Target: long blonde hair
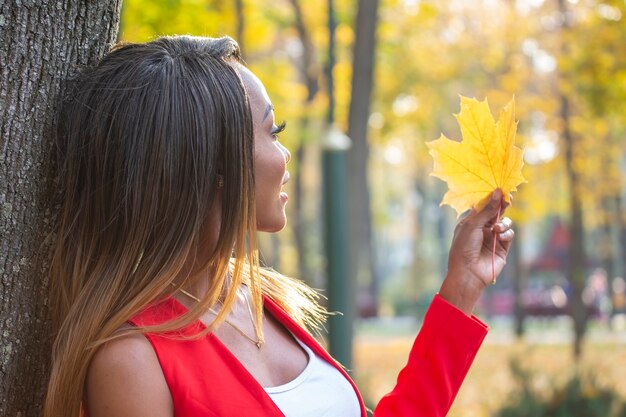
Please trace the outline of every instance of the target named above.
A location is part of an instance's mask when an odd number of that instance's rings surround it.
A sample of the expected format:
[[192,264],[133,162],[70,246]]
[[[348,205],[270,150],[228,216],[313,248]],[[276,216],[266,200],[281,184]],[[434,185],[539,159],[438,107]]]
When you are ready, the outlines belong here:
[[[96,348],[110,339],[131,333],[166,331],[188,325],[220,299],[224,306],[213,325],[219,324],[231,310],[239,284],[246,283],[251,291],[258,330],[261,326],[263,294],[273,299],[303,325],[318,325],[325,312],[317,303],[315,292],[300,282],[259,267],[255,236],[253,126],[246,90],[232,62],[241,62],[238,46],[231,38],[164,37],[145,44],[124,44],[113,49],[96,67],[81,72],[61,109],[57,138],[59,183],[62,189],[62,204],[49,279],[52,322],[56,336],[52,354],[52,368],[44,410],[44,417],[81,416],[86,373]],[[202,267],[212,270],[210,287],[199,303],[180,318],[162,325],[118,331],[121,326],[148,305],[175,293],[175,286],[194,285],[195,274],[185,273],[189,260],[197,258],[203,227],[207,226],[208,213],[219,208],[221,215],[216,247]],[[219,174],[223,179],[221,208],[214,205]]]

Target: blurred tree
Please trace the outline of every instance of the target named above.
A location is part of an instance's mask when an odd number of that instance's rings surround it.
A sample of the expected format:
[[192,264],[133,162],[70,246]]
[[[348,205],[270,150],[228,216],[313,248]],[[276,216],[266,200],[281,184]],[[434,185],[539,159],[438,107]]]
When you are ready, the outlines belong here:
[[320,67],[316,61],[315,48],[313,44],[309,30],[305,22],[303,12],[299,0],[289,0],[294,12],[294,23],[302,50],[300,57],[293,63],[298,70],[301,81],[306,86],[306,96],[303,110],[297,121],[298,139],[294,155],[296,164],[293,180],[294,184],[294,214],[295,220],[293,226],[298,257],[298,267],[299,277],[310,283],[313,283],[313,274],[310,258],[311,249],[309,244],[312,228],[308,226],[312,223],[307,219],[304,204],[303,167],[306,149],[310,144],[309,138],[311,129],[310,121],[313,102],[319,90]]
[[[559,90],[560,111],[559,111],[562,122],[562,135],[564,143],[565,162],[570,198],[569,212],[570,216],[570,229],[571,241],[569,255],[569,270],[568,277],[571,287],[570,309],[574,323],[574,355],[576,359],[580,358],[582,351],[582,342],[586,329],[587,313],[582,296],[586,279],[586,264],[587,260],[584,243],[583,213],[581,197],[582,186],[581,173],[575,163],[576,158],[580,158],[580,149],[579,138],[572,131],[572,105],[570,95],[572,83],[569,72],[561,70],[559,79],[561,83]],[[570,35],[572,31],[572,25],[571,14],[568,10],[564,0],[557,0],[562,23],[561,30],[562,37],[561,50],[562,57],[567,58],[569,54]]]
[[353,143],[347,153],[347,196],[349,247],[349,279],[356,284],[359,306],[368,315],[376,316],[378,312],[378,289],[380,280],[372,243],[372,217],[370,211],[369,166],[368,122],[370,113],[373,85],[374,66],[376,51],[376,30],[378,18],[378,0],[359,0],[355,25],[355,36],[353,52],[351,94],[348,121],[348,135]]
[[3,2],[0,6],[0,122],[1,139],[0,176],[0,203],[2,210],[0,221],[0,274],[1,278],[0,315],[0,416],[40,416],[51,347],[47,309],[47,267],[51,228],[55,218],[54,185],[50,156],[54,151],[51,141],[57,106],[66,91],[66,83],[80,67],[92,64],[106,52],[117,35],[120,0],[92,2],[72,1],[61,2],[30,1],[28,7],[17,2]]
[[626,151],[624,135],[626,131],[626,115],[620,110],[626,98],[626,45],[620,41],[626,34],[626,28],[621,20],[626,12],[626,5],[622,2],[604,1],[595,3],[579,14],[579,35],[575,43],[576,47],[572,52],[572,73],[577,76],[576,91],[581,100],[581,107],[584,115],[578,121],[582,133],[588,135],[585,152],[586,166],[592,165],[585,176],[585,189],[595,213],[586,223],[591,230],[596,229],[597,241],[595,254],[600,259],[609,279],[609,285],[618,273],[626,272],[626,241],[620,242],[620,236],[626,237],[626,220],[623,208],[624,188],[626,184],[623,180],[624,174],[620,166],[626,158]]
[[615,276],[616,267],[624,271],[623,258],[620,254],[618,235],[625,233],[621,207],[624,190],[623,175],[620,171],[620,163],[624,160],[625,154],[623,134],[626,121],[623,112],[618,110],[626,99],[624,91],[626,72],[625,46],[619,41],[626,33],[626,29],[621,21],[626,8],[622,2],[608,1],[587,1],[574,5],[559,1],[557,10],[561,19],[559,32],[560,44],[558,64],[559,76],[560,115],[562,125],[565,165],[570,184],[570,227],[572,235],[572,244],[570,252],[570,276],[572,291],[571,298],[576,338],[574,345],[574,354],[578,357],[581,351],[581,345],[588,313],[583,294],[591,267],[602,264],[610,280]]
[[213,0],[207,1],[181,0],[130,0],[123,2],[122,19],[122,25],[120,29],[120,37],[123,41],[140,42],[145,42],[162,35],[187,34],[206,36],[218,36],[222,34],[229,34],[236,37],[237,19],[237,4],[232,7],[228,7],[228,3]]
[[235,0],[236,20],[236,39],[238,43],[240,48],[241,54],[245,59],[246,55],[245,34],[245,30],[246,26],[245,22],[244,4],[244,0]]

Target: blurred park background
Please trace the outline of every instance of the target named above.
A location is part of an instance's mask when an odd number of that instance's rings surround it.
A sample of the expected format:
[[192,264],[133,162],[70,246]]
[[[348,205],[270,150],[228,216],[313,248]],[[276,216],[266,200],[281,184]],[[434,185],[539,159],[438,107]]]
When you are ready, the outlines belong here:
[[239,43],[246,63],[265,83],[279,119],[289,123],[280,140],[291,150],[289,225],[281,234],[261,236],[261,248],[265,263],[286,274],[296,276],[324,292],[328,288],[323,223],[323,159],[329,142],[351,137],[351,149],[334,149],[345,158],[345,174],[329,180],[345,183],[348,277],[352,304],[347,304],[346,319],[354,323],[354,356],[349,365],[363,393],[372,405],[394,384],[396,374],[403,365],[423,314],[445,275],[447,252],[456,219],[453,209],[438,206],[447,185],[429,175],[433,165],[424,143],[441,135],[461,139],[453,113],[459,112],[459,95],[488,99],[494,115],[515,95],[519,146],[525,149],[524,174],[529,183],[522,185],[507,213],[514,221],[518,239],[499,283],[487,290],[476,313],[491,325],[491,331],[451,411],[450,416],[626,416],[626,283],[626,32],[626,3],[622,0],[337,0],[326,2],[295,0],[124,0],[119,40],[139,42],[170,34],[234,37]]

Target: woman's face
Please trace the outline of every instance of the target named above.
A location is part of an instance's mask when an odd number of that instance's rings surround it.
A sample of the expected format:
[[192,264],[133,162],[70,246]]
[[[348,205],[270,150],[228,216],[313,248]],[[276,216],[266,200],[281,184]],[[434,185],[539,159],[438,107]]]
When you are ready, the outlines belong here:
[[285,167],[291,156],[289,152],[278,140],[278,134],[281,129],[275,125],[274,110],[265,88],[261,82],[255,75],[242,65],[236,65],[240,73],[249,96],[254,128],[255,160],[255,194],[257,231],[276,232],[281,230],[286,224],[285,206],[288,200],[287,194],[282,190],[283,186],[289,179],[289,174]]

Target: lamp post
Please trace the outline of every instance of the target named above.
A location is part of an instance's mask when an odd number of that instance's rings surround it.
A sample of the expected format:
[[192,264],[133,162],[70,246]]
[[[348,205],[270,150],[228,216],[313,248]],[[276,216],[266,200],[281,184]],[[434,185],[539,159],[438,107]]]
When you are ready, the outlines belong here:
[[347,368],[352,368],[352,334],[353,312],[351,300],[352,295],[348,272],[348,253],[346,194],[346,159],[345,152],[350,146],[350,139],[334,126],[334,94],[333,71],[335,60],[334,50],[336,19],[334,13],[333,0],[328,0],[328,23],[329,35],[328,64],[326,69],[329,104],[327,116],[328,129],[322,143],[323,197],[324,231],[324,244],[328,284],[328,307],[330,312],[338,312],[342,314],[329,317],[329,350],[334,357]]
[[352,334],[353,312],[351,299],[352,295],[348,272],[348,250],[347,223],[345,159],[345,151],[349,148],[350,139],[336,128],[331,126],[323,143],[322,166],[323,170],[324,242],[328,283],[328,307],[330,312],[338,312],[342,314],[330,316],[328,324],[329,332],[329,349],[331,354],[347,368],[351,368],[352,350]]

